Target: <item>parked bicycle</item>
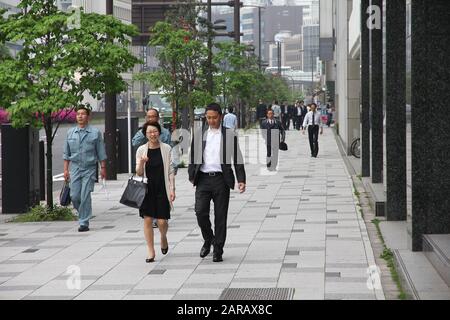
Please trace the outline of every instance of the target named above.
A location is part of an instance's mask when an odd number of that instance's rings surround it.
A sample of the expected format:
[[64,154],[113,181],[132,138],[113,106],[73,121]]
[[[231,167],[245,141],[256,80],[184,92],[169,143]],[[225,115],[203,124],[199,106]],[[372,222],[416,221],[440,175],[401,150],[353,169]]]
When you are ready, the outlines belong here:
[[360,158],[360,138],[356,138],[352,143],[350,149],[351,154],[355,157],[358,158]]

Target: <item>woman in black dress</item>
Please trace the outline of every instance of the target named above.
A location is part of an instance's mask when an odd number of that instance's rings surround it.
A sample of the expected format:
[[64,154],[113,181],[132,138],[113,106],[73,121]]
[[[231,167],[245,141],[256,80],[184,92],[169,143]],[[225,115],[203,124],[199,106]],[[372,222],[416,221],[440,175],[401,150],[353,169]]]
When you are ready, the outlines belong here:
[[173,208],[172,203],[175,199],[175,191],[174,170],[171,165],[170,146],[159,141],[159,137],[161,132],[160,124],[147,122],[142,129],[148,140],[148,143],[138,148],[136,155],[136,174],[147,179],[148,192],[139,211],[140,216],[144,219],[144,232],[147,243],[148,251],[146,262],[153,262],[155,257],[154,240],[154,234],[152,224],[155,218],[161,235],[161,252],[165,255],[168,251],[169,247],[167,239],[168,221],[170,218],[170,212]]

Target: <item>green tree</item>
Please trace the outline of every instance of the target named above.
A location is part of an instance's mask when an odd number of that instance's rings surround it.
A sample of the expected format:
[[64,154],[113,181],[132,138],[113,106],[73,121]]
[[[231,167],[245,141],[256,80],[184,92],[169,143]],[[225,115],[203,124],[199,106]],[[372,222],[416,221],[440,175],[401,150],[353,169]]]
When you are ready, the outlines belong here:
[[241,119],[241,112],[249,109],[245,106],[249,106],[257,94],[257,88],[261,77],[255,56],[246,54],[247,45],[231,42],[220,42],[215,44],[219,51],[213,56],[213,61],[219,70],[215,78],[215,88],[217,88],[217,96],[221,93],[225,97],[229,104],[235,105],[237,108],[238,118]]
[[265,101],[280,100],[291,100],[291,92],[285,79],[271,74],[264,74],[259,71],[257,57],[247,52],[247,46],[243,44],[238,44],[234,42],[223,42],[215,44],[219,51],[215,56],[213,60],[219,71],[215,78],[215,87],[218,91],[215,93],[218,95],[222,94],[229,103],[238,107],[237,111],[245,110],[244,121],[246,124],[249,119],[251,112],[256,112],[256,104],[259,98]]
[[140,61],[129,52],[130,37],[138,33],[133,25],[126,25],[110,15],[86,14],[82,11],[78,15],[58,11],[54,0],[22,0],[18,6],[23,12],[11,15],[6,19],[0,21],[0,44],[6,41],[23,43],[23,48],[14,59],[8,59],[0,62],[0,102],[9,111],[13,126],[20,127],[30,124],[35,127],[44,127],[46,135],[47,185],[47,206],[53,209],[52,176],[52,143],[58,127],[53,130],[52,113],[68,108],[72,109],[82,104],[84,91],[99,99],[102,93],[117,93],[126,89],[126,82],[121,78],[121,73],[129,70]]
[[[148,45],[158,48],[157,53],[157,57],[159,61],[159,69],[155,71],[137,75],[134,79],[148,82],[157,89],[162,89],[168,99],[183,110],[183,127],[186,128],[193,125],[194,113],[194,107],[205,105],[214,100],[205,88],[205,70],[207,55],[207,49],[204,43],[204,36],[197,28],[198,23],[197,20],[200,7],[196,7],[188,4],[180,4],[174,11],[170,12],[166,21],[157,22],[151,30],[151,39]],[[187,118],[188,113],[191,120],[188,126]]]

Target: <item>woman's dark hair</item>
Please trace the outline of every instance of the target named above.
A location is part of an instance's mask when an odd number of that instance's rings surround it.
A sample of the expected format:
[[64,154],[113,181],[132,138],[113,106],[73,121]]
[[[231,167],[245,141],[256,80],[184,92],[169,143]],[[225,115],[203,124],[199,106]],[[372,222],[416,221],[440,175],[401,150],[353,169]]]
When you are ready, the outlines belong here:
[[317,110],[317,104],[315,103],[311,103],[310,106],[311,108],[313,104]]
[[213,103],[209,104],[206,108],[205,113],[205,115],[207,111],[214,111],[218,112],[219,115],[222,115],[222,110],[219,104],[217,103]]
[[153,126],[157,128],[159,132],[160,135],[161,133],[161,127],[159,123],[157,122],[153,122],[147,121],[149,122],[146,122],[142,128],[142,132],[145,137],[146,135],[146,133],[148,126]]

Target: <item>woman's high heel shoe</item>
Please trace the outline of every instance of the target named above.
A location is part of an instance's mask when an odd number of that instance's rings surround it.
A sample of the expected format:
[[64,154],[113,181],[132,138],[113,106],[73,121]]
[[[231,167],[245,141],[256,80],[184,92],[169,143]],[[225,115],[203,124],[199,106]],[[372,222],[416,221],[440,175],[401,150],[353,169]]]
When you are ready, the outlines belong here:
[[169,247],[165,248],[161,248],[161,251],[163,255],[166,255],[168,251]]
[[146,261],[146,263],[150,263],[154,262],[154,258],[155,260],[154,256],[153,258],[148,258],[144,261]]

